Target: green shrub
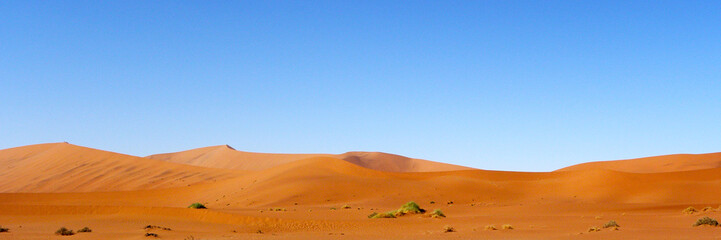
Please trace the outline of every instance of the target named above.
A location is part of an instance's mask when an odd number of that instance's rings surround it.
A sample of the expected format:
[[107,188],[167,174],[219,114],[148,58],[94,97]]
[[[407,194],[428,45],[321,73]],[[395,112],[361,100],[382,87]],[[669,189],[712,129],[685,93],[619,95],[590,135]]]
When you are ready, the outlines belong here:
[[86,227],[83,228],[77,231],[79,233],[84,232],[82,233],[88,232],[92,232],[92,230],[90,228]]
[[73,231],[68,229],[64,227],[63,227],[59,229],[55,232],[56,235],[67,236],[74,235],[75,233]]
[[694,226],[708,225],[711,226],[717,226],[720,224],[714,219],[706,216],[697,220],[693,225]]
[[386,213],[380,213],[374,212],[367,217],[372,219],[379,218],[393,218],[397,217],[390,212]]
[[406,214],[412,214],[425,213],[425,210],[421,208],[418,204],[412,201],[410,201],[403,205],[398,209],[392,212],[393,215],[398,216],[402,216]]
[[188,206],[188,208],[197,209],[206,209],[206,206],[202,205],[204,204],[199,203],[195,202],[197,203],[192,203],[192,204]]
[[616,222],[615,220],[611,220],[603,226],[603,228],[618,227],[620,227]]
[[443,218],[447,216],[439,209],[435,209],[429,216],[433,218]]

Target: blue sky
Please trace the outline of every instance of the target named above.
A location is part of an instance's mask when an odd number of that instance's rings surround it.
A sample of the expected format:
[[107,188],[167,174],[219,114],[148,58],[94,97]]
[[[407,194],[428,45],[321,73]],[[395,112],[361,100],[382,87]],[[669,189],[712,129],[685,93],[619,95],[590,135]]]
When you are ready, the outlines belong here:
[[140,156],[226,143],[244,151],[304,153],[311,152],[380,151],[493,170],[547,171],[582,162],[678,153],[721,152],[721,4],[711,1],[201,1],[12,1],[0,4],[0,149],[46,142],[65,142]]

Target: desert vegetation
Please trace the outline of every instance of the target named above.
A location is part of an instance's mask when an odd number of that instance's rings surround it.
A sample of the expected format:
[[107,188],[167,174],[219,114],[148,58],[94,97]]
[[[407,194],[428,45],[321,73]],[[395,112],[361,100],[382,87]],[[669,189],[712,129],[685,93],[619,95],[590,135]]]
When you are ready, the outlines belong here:
[[93,231],[88,227],[84,227],[76,232],[80,233],[84,233],[91,232]]
[[146,234],[143,236],[147,237],[157,237],[155,238],[159,237],[159,235],[155,233],[144,233]]
[[612,227],[617,228],[621,226],[614,220],[610,220],[610,221],[606,223],[603,227],[604,228],[610,228]]
[[707,216],[704,217],[699,219],[693,224],[694,227],[699,226],[705,225],[714,226],[718,226],[719,224],[716,220]]
[[682,211],[682,213],[687,214],[693,214],[699,211],[695,208],[691,206],[690,206],[688,207]]
[[192,203],[192,204],[188,206],[188,208],[197,209],[204,209],[208,208],[204,205],[200,203],[196,202],[197,203]]
[[3,228],[5,227],[0,226],[0,233],[5,232],[9,232],[9,229],[7,228]]
[[71,230],[64,227],[62,227],[55,232],[56,235],[67,236],[74,235],[75,233]]
[[446,233],[453,232],[457,231],[451,226],[447,225],[445,227],[444,225],[443,232]]
[[598,232],[602,230],[598,227],[594,226],[592,228],[591,226],[588,230],[588,232]]
[[504,224],[503,226],[502,224],[502,229],[507,230],[513,230],[514,228],[512,225],[508,224]]
[[169,228],[155,225],[148,225],[143,228],[146,230],[157,229],[161,230],[170,231],[173,229]]
[[416,202],[410,201],[400,207],[399,209],[392,211],[384,213],[379,213],[375,212],[369,215],[368,218],[393,218],[409,214],[418,214],[425,213],[426,211],[420,207]]
[[428,215],[431,217],[434,218],[445,218],[446,216],[440,209],[436,209]]
[[496,226],[491,224],[492,225],[487,225],[483,228],[486,230],[493,231],[493,230],[497,230],[498,228]]

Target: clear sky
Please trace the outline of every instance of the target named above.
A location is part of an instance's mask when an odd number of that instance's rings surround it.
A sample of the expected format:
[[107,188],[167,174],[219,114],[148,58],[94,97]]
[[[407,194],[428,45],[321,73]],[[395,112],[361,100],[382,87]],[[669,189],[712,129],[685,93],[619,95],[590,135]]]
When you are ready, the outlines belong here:
[[379,151],[493,170],[547,171],[578,163],[677,153],[721,152],[721,4],[714,1],[9,1],[0,4],[0,149],[62,140],[78,145],[141,156],[227,143],[243,151],[298,153],[340,153],[348,151]]

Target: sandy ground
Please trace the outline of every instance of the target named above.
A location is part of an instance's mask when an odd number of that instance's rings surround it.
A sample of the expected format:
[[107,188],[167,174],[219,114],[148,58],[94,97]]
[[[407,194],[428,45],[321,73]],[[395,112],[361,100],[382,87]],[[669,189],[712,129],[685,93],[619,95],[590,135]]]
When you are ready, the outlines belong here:
[[[374,164],[375,168],[334,155],[314,155],[302,157],[287,155],[253,158],[238,158],[233,161],[272,161],[264,164],[235,163],[225,158],[234,154],[217,154],[225,159],[217,160],[197,149],[193,154],[175,155],[173,161],[124,155],[62,143],[36,145],[0,150],[0,225],[10,231],[0,234],[0,239],[154,239],[144,235],[153,232],[161,239],[567,239],[721,239],[721,227],[691,226],[700,217],[721,218],[721,170],[712,163],[720,156],[676,155],[678,170],[665,165],[653,171],[616,171],[608,168],[638,169],[631,160],[603,163],[604,167],[587,167],[542,173],[463,170],[433,172],[419,162],[414,165],[393,155],[363,153],[362,162]],[[388,219],[368,219],[369,213],[392,211],[408,201],[414,201],[427,210],[441,209],[447,218],[432,218],[420,214]],[[58,236],[53,233],[62,226],[76,230],[87,226],[93,230],[89,233],[78,233],[72,236]],[[188,209],[188,204],[202,202],[209,209]],[[601,227],[612,219],[621,226],[617,229]],[[265,166],[260,170],[246,170],[228,166]],[[692,214],[681,213],[690,205],[700,211]],[[640,166],[648,165],[649,159],[637,159]],[[600,227],[600,232],[588,232],[590,227]],[[147,224],[167,228],[146,229]],[[211,162],[223,163],[223,167],[212,167]],[[209,147],[204,151],[217,151],[219,147]],[[445,227],[452,227],[454,232],[444,232]],[[693,163],[693,170],[687,171],[688,163]],[[486,230],[492,224],[499,230]],[[392,163],[377,164],[373,161],[384,161]],[[443,165],[428,161],[430,166]],[[501,229],[506,224],[514,229]]]

